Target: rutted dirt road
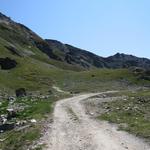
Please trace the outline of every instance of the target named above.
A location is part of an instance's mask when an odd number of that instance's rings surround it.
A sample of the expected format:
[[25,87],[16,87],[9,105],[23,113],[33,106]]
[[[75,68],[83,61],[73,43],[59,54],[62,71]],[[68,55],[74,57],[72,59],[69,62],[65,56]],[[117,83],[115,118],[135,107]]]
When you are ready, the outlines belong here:
[[125,132],[121,131],[117,131],[116,127],[108,123],[101,121],[95,121],[97,120],[91,118],[86,112],[83,105],[82,106],[81,101],[83,101],[88,98],[92,96],[99,95],[97,94],[86,94],[82,95],[76,96],[75,97],[62,100],[57,102],[54,111],[54,122],[53,122],[51,127],[47,133],[44,138],[45,143],[46,142],[47,146],[46,150],[128,150],[150,150],[150,146],[145,143],[139,139]]

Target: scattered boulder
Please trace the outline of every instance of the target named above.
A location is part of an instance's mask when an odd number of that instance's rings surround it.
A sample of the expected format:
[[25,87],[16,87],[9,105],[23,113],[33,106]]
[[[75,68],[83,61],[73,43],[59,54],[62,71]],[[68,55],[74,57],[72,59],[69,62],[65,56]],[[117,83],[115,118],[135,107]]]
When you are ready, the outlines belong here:
[[17,116],[17,111],[13,109],[7,109],[7,119],[10,120],[15,117]]
[[144,73],[145,71],[146,70],[140,67],[131,67],[130,69],[135,75],[139,75]]
[[15,124],[13,123],[7,124],[9,123],[0,125],[0,131],[4,131],[2,132],[7,131],[14,129],[15,128]]
[[150,76],[141,76],[140,79],[146,80],[150,81]]
[[48,90],[48,93],[51,94],[53,93],[52,90]]
[[146,69],[138,67],[133,67],[132,69],[131,67],[131,71],[138,77],[138,79],[146,80],[150,81],[150,70],[148,69]]
[[32,123],[36,123],[38,122],[34,119],[31,119],[30,122]]
[[18,121],[16,124],[16,126],[23,126],[27,124],[27,121],[25,120],[21,120],[23,121]]
[[38,98],[43,99],[48,99],[50,97],[47,95],[44,96],[43,94],[43,96],[39,96]]
[[19,97],[23,97],[27,95],[26,92],[26,90],[24,88],[20,88],[16,90],[16,96]]
[[91,77],[95,77],[94,73],[93,75],[92,73]]
[[11,96],[6,99],[9,101],[15,101],[17,99],[15,97]]
[[0,65],[2,70],[8,70],[12,69],[16,67],[17,63],[16,61],[11,59],[7,57],[5,58],[0,58]]
[[8,115],[2,114],[0,117],[0,124],[5,124],[7,122],[7,118],[6,120],[7,116]]
[[150,76],[150,70],[146,70],[145,73],[147,76]]

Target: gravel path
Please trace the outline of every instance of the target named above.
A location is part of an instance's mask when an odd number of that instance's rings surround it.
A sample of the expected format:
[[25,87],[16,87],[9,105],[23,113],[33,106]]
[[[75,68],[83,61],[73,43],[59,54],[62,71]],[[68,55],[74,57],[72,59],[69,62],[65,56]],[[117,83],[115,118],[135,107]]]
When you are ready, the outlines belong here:
[[117,128],[111,124],[101,121],[97,121],[91,118],[85,111],[84,107],[81,103],[81,101],[83,101],[88,98],[92,96],[99,95],[97,94],[86,94],[82,95],[76,96],[75,97],[62,100],[57,102],[54,111],[54,121],[51,126],[51,127],[47,133],[44,137],[44,141],[47,145],[46,149],[44,150],[128,150],[150,150],[150,146],[145,143],[141,140],[135,137],[134,136],[122,131],[117,131]]

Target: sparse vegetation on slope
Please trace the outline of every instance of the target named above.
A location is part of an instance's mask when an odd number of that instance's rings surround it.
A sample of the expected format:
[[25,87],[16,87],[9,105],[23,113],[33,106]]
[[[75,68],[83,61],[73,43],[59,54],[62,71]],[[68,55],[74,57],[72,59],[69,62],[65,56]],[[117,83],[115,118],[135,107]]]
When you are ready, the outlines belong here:
[[59,99],[64,97],[68,97],[69,95],[62,93],[64,94],[59,93],[55,93],[54,95],[40,96],[30,97],[16,98],[18,99],[12,101],[10,106],[9,100],[3,100],[3,101],[0,107],[0,115],[8,115],[8,109],[12,108],[15,113],[13,116],[9,116],[7,123],[9,125],[14,125],[12,124],[16,125],[10,130],[3,131],[1,130],[2,126],[0,126],[1,133],[0,134],[1,135],[0,142],[0,149],[9,150],[25,150],[34,143],[32,142],[36,140],[41,136],[41,130],[43,130],[45,121],[49,116],[53,109],[53,105],[55,101]]
[[98,118],[102,119],[110,121],[110,122],[119,124],[120,129],[130,132],[138,136],[146,138],[149,142],[150,140],[150,111],[149,113],[150,107],[150,91],[148,90],[144,91],[140,90],[141,91],[131,92],[126,92],[120,93],[120,95],[124,95],[127,97],[125,98],[121,98],[115,101],[111,102],[103,103],[103,106],[101,106],[107,110],[107,112],[103,114]]

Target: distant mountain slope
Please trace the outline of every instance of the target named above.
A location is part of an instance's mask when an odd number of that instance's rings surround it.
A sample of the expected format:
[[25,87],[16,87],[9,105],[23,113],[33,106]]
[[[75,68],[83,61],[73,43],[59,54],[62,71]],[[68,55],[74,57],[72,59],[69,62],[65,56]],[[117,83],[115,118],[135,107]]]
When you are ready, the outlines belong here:
[[40,61],[45,62],[57,67],[65,69],[65,68],[69,69],[74,68],[74,67],[79,69],[76,70],[80,70],[81,68],[85,69],[96,68],[128,68],[133,66],[136,67],[140,67],[148,69],[150,68],[150,60],[145,58],[140,58],[130,55],[120,54],[118,53],[113,56],[107,57],[108,58],[101,57],[90,52],[85,50],[80,49],[70,45],[61,43],[61,42],[54,40],[45,40],[43,39],[35,33],[25,26],[21,24],[15,22],[8,17],[0,13],[0,46],[1,50],[0,51],[0,55],[6,57],[11,56],[11,58],[18,59],[22,57],[29,57],[33,59],[36,59]]
[[67,44],[62,44],[61,42],[54,40],[46,40],[49,44],[49,45],[53,50],[54,54],[61,58],[61,60],[66,62],[70,64],[81,66],[85,68],[90,68],[95,67],[100,68],[104,68],[106,65],[103,58],[92,53],[85,50],[80,49]]
[[45,40],[48,42],[52,50],[53,48],[53,53],[58,56],[61,60],[66,62],[70,64],[81,66],[85,68],[89,68],[93,67],[100,68],[114,68],[114,69],[118,68],[122,68],[137,67],[141,67],[146,69],[150,69],[150,60],[145,58],[139,58],[135,56],[131,55],[122,54],[118,53],[113,56],[107,57],[108,58],[101,57],[85,50],[80,49],[70,45],[61,43],[61,42],[54,40],[47,40],[49,39]]
[[131,55],[129,55],[117,53],[118,54],[116,54],[113,56],[111,56],[107,58],[105,58],[106,62],[107,62],[108,68],[128,68],[133,66],[138,67],[144,68],[146,69],[150,69],[150,60],[146,58],[141,58]]
[[[33,50],[31,49],[34,48],[35,48],[45,53],[51,58],[57,59],[57,56],[55,56],[50,48],[46,42],[40,37],[28,28],[25,26],[21,24],[15,22],[11,20],[11,19],[4,15],[0,13],[0,37],[1,39],[6,40],[7,44],[11,46],[14,49],[16,48],[15,52],[17,55],[24,56],[26,52],[26,54],[27,54],[26,50],[30,51],[34,51],[32,54],[37,51]],[[22,50],[17,50],[17,45],[19,48],[19,46],[23,47]],[[6,48],[9,50],[12,48]],[[31,52],[30,53],[31,55]]]

